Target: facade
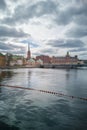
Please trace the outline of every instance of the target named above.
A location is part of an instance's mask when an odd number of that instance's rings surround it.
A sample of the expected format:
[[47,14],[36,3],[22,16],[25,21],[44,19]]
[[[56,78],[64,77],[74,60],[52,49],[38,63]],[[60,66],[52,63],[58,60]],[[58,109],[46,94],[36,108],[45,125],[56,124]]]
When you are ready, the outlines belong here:
[[43,61],[40,59],[38,60],[36,60],[36,64],[39,65],[43,65]]
[[49,64],[51,60],[49,56],[43,55],[39,55],[41,56],[36,56],[36,59],[37,61],[40,60],[44,63],[42,64]]
[[12,54],[8,53],[5,55],[6,59],[6,66],[10,66],[10,63],[12,59]]
[[77,56],[72,57],[68,54],[70,53],[68,51],[67,54],[65,57],[54,57],[54,55],[51,59],[51,64],[57,64],[62,65],[64,64],[68,65],[73,64],[74,65],[79,63],[79,60]]
[[18,66],[16,65],[20,66],[24,65],[24,60],[23,56],[21,56],[13,55],[11,61],[10,62],[10,66],[16,66],[14,65]]
[[0,67],[2,67],[6,66],[6,58],[1,52],[0,54]]
[[29,58],[31,59],[27,60],[27,65],[35,65],[35,61],[36,62],[34,58]]
[[39,60],[43,61],[43,64],[48,64],[61,65],[68,64],[66,65],[71,64],[78,64],[79,62],[79,60],[77,56],[72,57],[68,54],[70,53],[68,51],[65,57],[57,57],[53,56],[53,57],[46,56],[44,55],[36,56],[36,60],[37,60],[41,59]]

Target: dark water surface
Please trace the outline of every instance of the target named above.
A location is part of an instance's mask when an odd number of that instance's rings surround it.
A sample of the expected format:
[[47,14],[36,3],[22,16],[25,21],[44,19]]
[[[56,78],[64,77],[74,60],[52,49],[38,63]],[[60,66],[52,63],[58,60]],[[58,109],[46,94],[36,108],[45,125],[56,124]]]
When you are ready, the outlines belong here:
[[[62,96],[58,96],[46,93],[43,93],[32,90],[24,90],[16,88],[10,88],[2,86],[0,88],[0,130],[87,130],[87,101],[82,100],[78,99],[74,99]],[[67,95],[77,96],[82,97],[87,97],[87,69],[75,69],[69,70],[63,69],[65,70],[59,69],[14,69],[12,70],[1,70],[0,75],[0,83],[6,85],[4,84],[9,85],[27,87],[37,89],[47,90],[52,91],[63,93]]]

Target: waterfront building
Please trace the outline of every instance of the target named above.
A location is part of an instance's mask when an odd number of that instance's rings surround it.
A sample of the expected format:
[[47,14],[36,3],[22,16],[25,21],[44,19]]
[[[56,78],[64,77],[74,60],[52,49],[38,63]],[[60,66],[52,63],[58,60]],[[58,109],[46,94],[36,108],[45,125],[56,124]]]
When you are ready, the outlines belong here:
[[10,62],[10,66],[16,66],[14,65],[18,66],[16,65],[20,66],[24,65],[24,57],[23,56],[13,55],[11,61]]
[[36,67],[41,65],[42,63],[43,65],[43,61],[41,59],[33,58],[31,56],[30,45],[28,43],[28,48],[26,60],[25,66],[30,67]]
[[2,67],[6,66],[6,59],[5,54],[4,56],[1,52],[0,54],[0,67]]
[[68,65],[72,64],[75,65],[73,64],[78,64],[79,63],[79,59],[78,59],[77,55],[73,57],[71,57],[69,53],[68,51],[65,57],[57,57],[53,56],[51,59],[51,64],[61,64],[59,65],[64,64],[68,64],[66,65],[70,64]]
[[36,56],[36,59],[37,61],[40,60],[44,63],[42,64],[49,64],[51,60],[52,59],[48,56],[44,55],[39,55],[41,56]]

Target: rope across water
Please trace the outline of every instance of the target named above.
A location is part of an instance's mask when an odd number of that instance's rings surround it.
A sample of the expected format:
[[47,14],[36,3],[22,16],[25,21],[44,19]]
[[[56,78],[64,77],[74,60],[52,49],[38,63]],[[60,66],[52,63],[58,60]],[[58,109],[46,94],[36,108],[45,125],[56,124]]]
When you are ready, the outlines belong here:
[[5,87],[16,88],[20,89],[29,90],[39,91],[39,92],[52,94],[58,96],[63,96],[74,99],[74,98],[77,99],[83,100],[87,101],[87,98],[82,97],[72,96],[61,93],[52,91],[42,90],[30,88],[27,88],[19,86],[13,86],[0,84],[0,86]]

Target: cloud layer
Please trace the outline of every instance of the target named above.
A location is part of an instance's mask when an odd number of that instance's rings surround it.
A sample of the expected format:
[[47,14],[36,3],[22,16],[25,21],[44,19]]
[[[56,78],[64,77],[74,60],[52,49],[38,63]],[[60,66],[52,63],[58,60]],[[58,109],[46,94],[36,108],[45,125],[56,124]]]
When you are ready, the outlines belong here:
[[[82,58],[87,58],[87,56],[85,53],[87,49],[87,42],[86,44],[87,38],[87,1],[85,0],[21,0],[21,3],[20,0],[0,0],[0,49],[3,53],[4,52],[8,50],[12,53],[12,50],[16,50],[18,54],[25,53],[23,49],[19,48],[14,49],[16,45],[22,46],[22,47],[29,43],[31,44],[32,55],[39,54],[44,54],[55,55],[59,56],[61,51],[63,56],[67,52],[65,51],[69,51],[73,54],[71,55],[76,54],[80,56]],[[58,53],[55,53],[57,52],[53,50],[58,48]],[[8,44],[9,43],[13,44],[13,47]]]
[[15,28],[3,26],[0,26],[0,37],[17,37],[15,38],[20,37],[25,37],[30,36],[28,34],[23,32],[22,30],[18,30]]

